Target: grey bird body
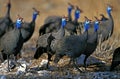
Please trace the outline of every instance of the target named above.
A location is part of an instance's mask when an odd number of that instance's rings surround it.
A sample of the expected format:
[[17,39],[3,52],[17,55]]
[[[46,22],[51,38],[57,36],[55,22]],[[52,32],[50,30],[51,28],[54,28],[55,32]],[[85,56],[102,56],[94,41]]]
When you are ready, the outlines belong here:
[[83,54],[85,55],[84,64],[86,69],[87,66],[86,61],[89,56],[94,52],[97,47],[98,43],[98,37],[99,23],[101,22],[99,22],[97,17],[95,17],[96,20],[92,23],[94,27],[94,29],[92,28],[90,29],[94,30],[92,33],[88,32],[88,37],[86,49]]
[[86,68],[87,66],[86,61],[89,56],[94,52],[97,47],[98,43],[98,33],[97,32],[93,32],[93,34],[88,34],[88,37],[86,49],[83,54],[85,55],[84,64]]
[[31,37],[33,34],[35,27],[35,22],[28,23],[24,22],[23,24],[22,22],[22,26],[21,30],[22,36],[24,40],[24,42],[28,41]]
[[58,16],[49,16],[45,19],[44,24],[44,26],[43,24],[39,30],[39,35],[42,35],[46,33],[56,32],[61,28],[59,27],[61,22],[62,17]]
[[[47,53],[52,52],[52,54],[55,54],[51,51],[51,48],[50,46],[54,40],[55,41],[54,39],[58,40],[57,39],[61,39],[65,34],[64,28],[59,29],[59,31],[57,32],[56,33],[52,32],[52,33],[49,33],[39,36],[37,41],[37,50],[36,50],[36,53],[35,53],[34,58],[36,58],[36,59],[39,58],[41,54],[42,54],[44,53],[47,52]],[[42,50],[40,51],[40,50]],[[42,53],[40,54],[40,53]]]
[[0,40],[0,51],[1,53],[0,54],[4,55],[3,56],[2,60],[4,60],[4,56],[5,58],[7,55],[8,63],[8,71],[10,71],[9,68],[9,57],[10,55],[14,55],[16,57],[19,52],[20,54],[20,51],[23,45],[23,41],[24,43],[20,29],[14,28],[14,29],[6,33],[4,33],[6,34],[2,36]]
[[[98,33],[100,35],[102,35],[101,40],[101,42],[103,42],[109,38],[113,33],[114,27],[114,21],[112,16],[111,13],[107,15],[110,17],[108,19],[104,21],[100,21]],[[93,32],[93,27],[94,29],[93,25],[94,27],[93,23],[90,24],[92,24],[88,32],[89,33]]]
[[52,33],[47,33],[49,34],[45,34],[38,37],[37,43],[37,47],[41,47],[42,46],[43,47],[47,47],[48,43],[48,41],[47,41],[51,34]]
[[58,16],[49,16],[45,19],[44,24],[47,24],[51,22],[61,21],[62,17]]
[[81,71],[78,67],[75,62],[76,62],[75,59],[81,55],[85,50],[87,45],[88,33],[89,32],[84,32],[84,34],[77,36],[79,35],[72,35],[63,37],[63,38],[56,41],[54,43],[53,47],[50,48],[53,50],[54,50],[55,54],[54,62],[57,64],[60,59],[64,56],[67,56],[71,58],[71,61],[69,62],[73,61],[73,65],[78,69],[78,71],[82,72]]
[[57,33],[52,33],[52,37],[54,37],[54,38],[51,42],[50,46],[52,54],[53,53],[55,53],[56,48],[55,47],[56,43],[65,36],[65,30],[62,26]]
[[30,22],[23,22],[21,28],[21,30],[22,36],[24,40],[24,42],[28,41],[32,36],[34,32],[35,27],[35,23],[37,16],[38,14],[39,16],[39,11],[38,11],[34,8],[33,7],[34,13],[33,11],[32,21]]
[[76,62],[75,59],[81,55],[86,49],[88,37],[88,29],[90,28],[88,28],[90,24],[90,21],[85,18],[86,19],[85,24],[85,30],[83,34],[79,35],[74,35],[66,36],[60,39],[55,41],[54,43],[53,41],[53,45],[51,42],[51,49],[55,52],[55,56],[54,61],[55,63],[59,63],[58,62],[62,57],[66,55],[66,56],[70,57],[73,62],[73,64],[81,73],[81,71],[78,67],[75,62]]
[[99,34],[102,34],[102,39],[101,40],[102,42],[106,40],[113,34],[114,24],[112,16],[112,14],[109,19],[105,21],[103,21],[100,23],[100,27],[98,31]]
[[55,50],[56,54],[55,52],[56,55],[55,60],[56,64],[62,56],[66,55],[72,58],[75,58],[80,56],[85,50],[87,43],[87,32],[85,32],[85,34],[79,36],[75,35],[72,35],[64,37],[58,41],[57,42],[55,46],[56,49]]
[[[19,48],[21,48],[22,47],[22,37],[19,29],[14,29],[11,31],[5,34],[4,36],[0,39],[0,47],[2,47],[0,48],[2,52],[3,51],[3,53],[10,55],[10,54],[15,54],[18,53],[20,50]],[[20,46],[20,47],[19,47]]]
[[[49,44],[50,45],[52,40],[54,39],[52,38],[51,37],[51,33],[47,33],[49,34],[46,34],[39,36],[36,44],[36,49],[37,47],[35,54],[34,53],[34,58],[37,59],[44,53],[47,52],[49,54],[50,48]],[[48,40],[49,38],[49,42]]]
[[[48,56],[48,63],[49,65],[49,60],[50,62],[51,60],[52,55],[56,52],[53,52],[53,48],[52,50],[51,46],[53,43],[54,42],[57,40],[58,40],[64,37],[65,33],[64,26],[65,28],[65,25],[61,25],[61,28],[57,31],[59,32],[55,32],[49,33],[39,36],[37,43],[37,49],[34,55],[34,58],[37,59],[44,53],[47,52]],[[63,22],[66,22],[63,20],[62,18]],[[47,66],[48,66],[48,65],[47,65]]]

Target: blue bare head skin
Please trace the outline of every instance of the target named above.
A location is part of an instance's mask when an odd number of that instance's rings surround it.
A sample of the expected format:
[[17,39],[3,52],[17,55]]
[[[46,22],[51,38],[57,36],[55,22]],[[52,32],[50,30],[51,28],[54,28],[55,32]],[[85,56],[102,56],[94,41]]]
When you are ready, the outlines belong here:
[[65,27],[67,23],[66,18],[63,17],[62,19],[61,26],[64,28]]
[[109,6],[108,5],[107,10],[108,15],[110,15],[112,10],[113,9]]
[[77,21],[80,17],[80,10],[76,9],[78,10],[75,10],[75,18]]
[[84,30],[87,31],[88,31],[88,30],[90,26],[90,21],[88,20],[87,19],[84,23]]
[[99,28],[99,21],[95,21],[94,24],[94,30],[96,33]]
[[21,28],[22,24],[21,20],[17,19],[16,24],[16,28],[19,29]]
[[34,8],[33,7],[34,13],[33,11],[33,16],[32,20],[35,21],[37,17],[38,14],[39,16],[39,11],[38,11]]
[[74,8],[74,6],[70,3],[68,3],[68,9],[67,7],[68,11],[69,16]]

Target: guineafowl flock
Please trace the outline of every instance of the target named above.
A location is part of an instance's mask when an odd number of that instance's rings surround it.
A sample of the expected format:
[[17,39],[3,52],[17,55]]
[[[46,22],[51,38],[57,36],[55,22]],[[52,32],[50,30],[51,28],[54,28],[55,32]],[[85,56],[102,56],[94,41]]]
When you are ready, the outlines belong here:
[[[80,6],[74,6],[73,4],[69,3],[68,2],[68,6],[67,10],[68,12],[67,16],[49,16],[45,19],[44,24],[40,27],[39,31],[39,35],[36,44],[36,50],[34,54],[34,59],[38,59],[43,53],[47,53],[48,55],[48,61],[47,68],[49,68],[51,59],[54,54],[55,56],[53,62],[55,63],[55,67],[59,61],[63,56],[67,56],[70,58],[70,62],[72,61],[75,68],[79,71],[81,72],[80,68],[79,67],[76,63],[76,58],[77,58],[83,54],[85,55],[84,63],[84,67],[87,68],[87,64],[86,62],[88,58],[96,49],[100,41],[101,43],[103,42],[106,40],[107,40],[112,36],[114,28],[114,21],[112,16],[111,14],[112,8],[109,4],[106,10],[108,15],[108,18],[105,17],[103,13],[99,15],[103,18],[99,19],[95,16],[94,17],[94,21],[91,20],[85,16],[85,21],[83,22],[79,22],[78,20],[80,17],[80,15],[83,11],[78,7]],[[0,18],[0,58],[2,62],[6,60],[7,58],[8,62],[8,71],[10,71],[9,64],[9,60],[11,57],[11,55],[14,55],[14,59],[17,60],[17,55],[21,53],[20,52],[25,42],[29,41],[29,40],[32,36],[35,30],[35,23],[36,19],[39,14],[39,12],[36,8],[32,8],[33,10],[33,14],[31,22],[25,22],[21,21],[24,19],[19,15],[18,14],[18,19],[14,23],[11,19],[10,14],[11,4],[10,0],[8,0],[6,16]],[[120,64],[120,48],[116,48],[113,54],[113,58],[110,70],[112,71],[116,66]],[[74,20],[72,17],[72,13],[74,10]],[[80,32],[80,34],[76,31],[79,30]],[[101,38],[98,37],[101,35]],[[102,39],[101,40],[101,41],[98,40]]]

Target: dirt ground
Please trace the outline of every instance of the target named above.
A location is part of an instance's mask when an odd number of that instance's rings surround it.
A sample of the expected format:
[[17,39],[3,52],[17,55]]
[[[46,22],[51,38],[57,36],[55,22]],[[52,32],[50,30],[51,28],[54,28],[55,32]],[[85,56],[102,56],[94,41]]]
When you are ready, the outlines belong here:
[[[32,9],[33,7],[37,8],[40,12],[40,16],[38,16],[36,22],[35,31],[32,37],[29,41],[25,43],[23,47],[22,52],[24,52],[22,56],[28,61],[30,60],[34,63],[31,66],[31,68],[39,64],[40,63],[42,58],[46,59],[47,57],[48,56],[44,55],[40,58],[38,60],[34,60],[33,57],[35,50],[36,41],[38,37],[38,31],[41,25],[43,24],[46,17],[52,15],[59,15],[57,16],[67,15],[67,3],[70,2],[74,5],[78,5],[83,11],[81,14],[79,21],[84,21],[84,16],[86,16],[91,19],[94,20],[94,16],[100,17],[99,14],[103,13],[104,15],[108,17],[106,11],[106,5],[109,4],[113,6],[112,17],[113,15],[114,21],[114,32],[111,38],[110,37],[110,41],[106,41],[103,45],[107,44],[109,46],[113,46],[112,50],[110,51],[103,51],[99,52],[96,50],[92,56],[93,56],[103,61],[108,62],[104,65],[97,66],[93,65],[88,67],[88,71],[84,73],[80,73],[73,68],[72,65],[70,66],[67,65],[59,68],[54,71],[51,71],[47,70],[47,72],[49,75],[46,74],[45,76],[42,76],[39,74],[34,73],[25,75],[24,76],[25,79],[100,79],[98,78],[94,78],[94,76],[95,74],[100,75],[98,74],[102,75],[100,77],[105,74],[105,77],[107,73],[107,77],[100,78],[103,79],[120,79],[120,75],[119,68],[114,72],[109,72],[108,69],[111,63],[112,55],[113,54],[109,54],[117,47],[120,46],[119,41],[119,37],[120,31],[119,27],[120,19],[120,0],[11,0],[12,7],[11,8],[11,14],[10,14],[13,21],[15,21],[17,17],[18,13],[19,14],[24,18],[24,21],[29,22],[31,21],[32,17]],[[4,16],[6,11],[6,4],[7,0],[0,0],[0,17]],[[14,76],[15,72],[14,71],[9,73],[4,73],[0,72],[0,75],[4,74],[9,76],[8,78],[16,79],[14,78],[17,76]],[[66,56],[64,59],[68,59]],[[23,79],[21,76],[19,79]],[[114,45],[113,44],[115,41],[115,45]],[[118,77],[113,77],[113,76],[117,76]],[[48,77],[45,77],[47,75]],[[34,75],[35,77],[32,76]]]

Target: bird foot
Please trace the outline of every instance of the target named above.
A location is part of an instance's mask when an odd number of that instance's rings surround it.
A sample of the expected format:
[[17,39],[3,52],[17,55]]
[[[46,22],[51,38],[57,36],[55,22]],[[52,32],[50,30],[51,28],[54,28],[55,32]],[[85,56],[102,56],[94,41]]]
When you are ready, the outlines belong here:
[[76,68],[73,70],[78,71],[81,73],[85,73],[86,71],[86,69],[82,67],[80,68]]
[[80,69],[84,74],[87,70],[87,68],[81,67]]

